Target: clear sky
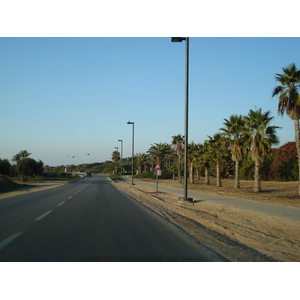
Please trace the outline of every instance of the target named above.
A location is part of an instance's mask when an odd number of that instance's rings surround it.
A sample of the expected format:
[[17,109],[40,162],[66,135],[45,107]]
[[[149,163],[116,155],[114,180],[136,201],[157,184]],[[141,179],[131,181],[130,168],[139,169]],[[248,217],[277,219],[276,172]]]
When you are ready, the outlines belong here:
[[[111,153],[120,145],[119,138],[124,141],[123,157],[131,156],[132,125],[127,125],[128,120],[135,123],[135,153],[147,151],[153,143],[165,142],[170,143],[173,135],[184,134],[185,53],[185,43],[171,43],[171,37],[151,37],[53,38],[11,38],[1,37],[0,42],[0,104],[1,110],[0,129],[0,157],[11,159],[13,155],[25,149],[32,153],[31,157],[38,159],[49,165],[74,164],[100,162],[111,159]],[[277,115],[277,98],[271,98],[272,90],[277,84],[274,78],[276,73],[281,73],[283,68],[293,62],[300,68],[300,38],[268,38],[190,37],[190,49],[189,140],[200,144],[210,135],[217,133],[224,120],[232,114],[247,114],[250,109],[260,108],[264,111],[270,110],[275,119],[272,124],[283,127],[278,132],[281,144],[294,140],[293,122],[286,116],[282,117]]]

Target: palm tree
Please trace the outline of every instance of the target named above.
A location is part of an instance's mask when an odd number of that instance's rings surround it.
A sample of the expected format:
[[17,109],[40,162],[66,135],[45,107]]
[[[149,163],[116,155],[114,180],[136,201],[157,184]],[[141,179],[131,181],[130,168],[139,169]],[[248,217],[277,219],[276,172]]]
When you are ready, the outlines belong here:
[[142,173],[142,166],[145,165],[146,161],[147,158],[145,153],[138,153],[137,155],[136,153],[135,159],[136,157],[136,162],[138,170],[138,174]]
[[300,194],[300,130],[299,126],[300,112],[300,98],[299,94],[300,86],[300,70],[297,70],[296,66],[294,63],[283,69],[283,74],[276,74],[275,80],[282,84],[274,88],[274,89],[271,97],[278,96],[278,114],[283,115],[285,111],[289,117],[294,120],[295,136],[298,158],[299,180],[299,196]]
[[245,129],[244,126],[244,119],[242,115],[231,115],[229,119],[224,119],[224,122],[225,128],[219,128],[224,132],[223,135],[228,139],[231,150],[232,159],[235,163],[235,177],[234,188],[236,189],[240,188],[239,169],[239,162],[242,160],[243,156],[243,142]]
[[171,147],[175,150],[178,157],[178,176],[180,184],[182,182],[181,171],[181,159],[183,152],[184,138],[185,137],[180,134],[172,136]]
[[26,150],[21,150],[19,153],[13,156],[12,161],[16,162],[20,160],[21,159],[29,157],[32,154],[30,153]]
[[270,111],[262,113],[260,108],[255,110],[250,110],[247,116],[244,117],[245,122],[246,134],[246,142],[251,152],[251,157],[255,164],[254,185],[254,192],[261,192],[260,177],[260,166],[264,160],[267,155],[271,153],[271,146],[279,143],[279,140],[276,134],[276,129],[281,128],[277,126],[269,126],[269,123],[272,121],[273,117],[270,117]]
[[199,145],[200,160],[203,164],[205,172],[205,179],[204,184],[206,185],[210,185],[209,169],[210,165],[211,157],[211,153],[208,141],[204,141],[204,143]]
[[115,170],[117,174],[117,164],[120,159],[120,153],[116,150],[112,152],[112,159],[115,164]]
[[193,142],[192,141],[189,145],[188,150],[188,161],[190,169],[189,175],[190,181],[190,183],[194,183],[194,166],[199,156],[199,145],[198,145]]
[[152,143],[151,146],[147,152],[149,154],[156,158],[156,162],[161,168],[162,170],[162,164],[164,156],[170,151],[170,146],[166,143],[156,143],[153,145]]
[[225,152],[224,151],[224,147],[226,143],[226,139],[221,133],[217,133],[212,136],[214,137],[209,136],[209,144],[211,152],[212,155],[216,162],[216,184],[217,188],[222,186],[221,179],[221,161],[223,160]]

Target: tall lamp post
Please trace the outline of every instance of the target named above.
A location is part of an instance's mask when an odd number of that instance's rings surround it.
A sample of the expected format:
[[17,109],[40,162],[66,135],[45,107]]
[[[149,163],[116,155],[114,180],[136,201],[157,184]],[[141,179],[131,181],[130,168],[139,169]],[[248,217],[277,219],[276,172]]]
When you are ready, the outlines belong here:
[[189,198],[187,195],[188,185],[188,99],[189,85],[188,87],[189,81],[189,38],[187,37],[172,37],[171,40],[173,42],[179,42],[186,41],[186,48],[185,69],[185,100],[185,132],[184,159],[184,195],[183,197],[179,197],[179,200],[193,201],[193,198]]
[[131,124],[133,125],[132,130],[132,185],[134,185],[133,172],[134,174],[134,122],[132,122],[128,121],[127,124]]
[[121,176],[120,177],[122,178],[122,163],[123,149],[123,140],[119,140],[117,141],[121,142],[121,160],[120,160],[121,174],[120,173]]

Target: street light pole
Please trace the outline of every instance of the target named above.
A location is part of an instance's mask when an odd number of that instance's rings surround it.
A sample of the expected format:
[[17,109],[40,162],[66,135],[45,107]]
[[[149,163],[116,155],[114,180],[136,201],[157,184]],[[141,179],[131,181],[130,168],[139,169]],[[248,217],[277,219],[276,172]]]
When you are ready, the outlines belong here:
[[188,107],[189,85],[189,39],[187,36],[186,38],[182,37],[172,37],[171,41],[174,42],[182,42],[184,39],[186,42],[186,46],[185,67],[185,126],[184,124],[185,133],[184,158],[184,195],[183,197],[179,197],[179,200],[193,201],[193,198],[188,197],[187,193],[188,189]]
[[119,140],[117,141],[121,142],[121,160],[120,164],[121,168],[121,176],[120,176],[122,179],[122,163],[123,149],[123,140]]
[[132,122],[128,121],[127,124],[131,124],[133,125],[132,130],[132,185],[134,185],[134,178],[133,180],[134,173],[133,175],[134,171],[134,122]]

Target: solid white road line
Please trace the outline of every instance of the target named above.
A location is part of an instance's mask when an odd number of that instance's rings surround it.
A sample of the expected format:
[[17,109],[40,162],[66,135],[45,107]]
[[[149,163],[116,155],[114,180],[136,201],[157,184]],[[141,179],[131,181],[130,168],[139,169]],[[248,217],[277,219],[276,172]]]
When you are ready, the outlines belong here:
[[56,206],[60,206],[66,203],[66,201],[64,201],[59,204]]
[[51,210],[47,212],[36,219],[35,220],[35,221],[39,221],[52,212],[52,210]]
[[23,231],[19,231],[21,232],[18,232],[12,235],[0,243],[0,250],[1,250],[11,242],[18,237],[23,233]]

